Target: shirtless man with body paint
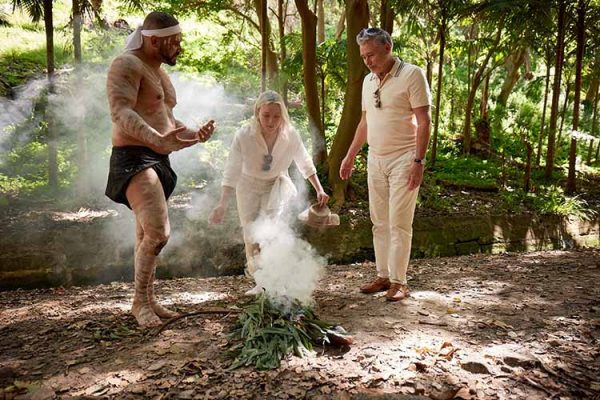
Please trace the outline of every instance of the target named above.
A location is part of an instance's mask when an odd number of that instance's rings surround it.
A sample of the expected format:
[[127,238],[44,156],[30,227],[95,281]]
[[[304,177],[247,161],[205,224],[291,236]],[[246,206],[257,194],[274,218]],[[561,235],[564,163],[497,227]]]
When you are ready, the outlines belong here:
[[169,14],[153,11],[145,19],[143,25],[130,35],[127,41],[126,51],[114,59],[108,71],[107,91],[113,125],[112,136],[113,146],[106,195],[116,202],[123,203],[134,211],[136,222],[136,243],[134,253],[135,275],[135,293],[132,308],[132,312],[140,326],[147,327],[161,324],[160,318],[171,318],[179,315],[157,303],[153,288],[157,256],[168,241],[170,230],[167,205],[167,199],[174,190],[177,178],[170,166],[168,154],[207,140],[214,132],[214,121],[210,121],[196,131],[188,128],[174,117],[172,111],[176,104],[176,92],[166,72],[160,68],[162,62],[174,66],[181,51],[181,30],[177,20]]

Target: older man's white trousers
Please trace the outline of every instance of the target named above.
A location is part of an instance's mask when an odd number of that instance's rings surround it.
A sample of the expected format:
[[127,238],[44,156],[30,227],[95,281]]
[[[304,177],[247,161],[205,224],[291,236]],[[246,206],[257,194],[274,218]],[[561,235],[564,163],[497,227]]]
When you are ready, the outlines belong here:
[[406,274],[410,256],[412,235],[412,226],[417,197],[419,189],[409,190],[408,185],[409,172],[414,162],[414,152],[409,152],[399,156],[381,157],[370,154],[368,158],[368,182],[370,215],[373,225],[373,239],[376,261],[377,273],[379,277],[389,278],[392,283],[406,284]]

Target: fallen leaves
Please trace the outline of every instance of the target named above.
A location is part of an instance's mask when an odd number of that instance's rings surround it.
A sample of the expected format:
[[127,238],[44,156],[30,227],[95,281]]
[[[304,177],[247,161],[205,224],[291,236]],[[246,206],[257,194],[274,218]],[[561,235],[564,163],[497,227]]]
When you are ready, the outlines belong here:
[[[61,397],[176,398],[305,398],[349,400],[363,393],[381,396],[385,393],[420,395],[433,399],[528,399],[550,397],[544,390],[566,398],[592,398],[600,392],[597,333],[600,326],[598,292],[593,279],[598,270],[583,267],[574,274],[559,274],[556,280],[540,279],[543,274],[555,275],[565,257],[600,256],[600,250],[540,254],[536,256],[507,255],[418,260],[411,267],[413,299],[392,306],[380,298],[362,295],[355,289],[374,274],[375,265],[335,266],[325,277],[316,297],[316,307],[324,318],[339,321],[356,333],[357,342],[347,351],[320,350],[302,358],[284,359],[280,367],[266,374],[247,368],[225,373],[228,363],[222,358],[224,346],[235,317],[218,314],[182,319],[156,337],[138,329],[126,306],[132,295],[132,284],[124,283],[84,288],[70,288],[59,294],[51,290],[0,292],[0,345],[3,354],[0,363],[0,398],[32,395]],[[175,299],[179,310],[191,312],[198,307],[198,288],[212,294],[205,305],[209,310],[230,309],[246,286],[239,277],[221,277],[212,279],[184,279],[159,282],[161,294]],[[494,346],[508,344],[532,353],[523,357],[505,352],[472,360]],[[490,373],[472,372],[460,366],[479,361]],[[112,299],[114,308],[100,305],[103,299]],[[425,301],[421,290],[430,292],[432,301]],[[342,296],[332,288],[347,288]],[[584,286],[586,290],[569,291],[576,286]],[[449,307],[457,314],[446,314]],[[506,263],[513,269],[506,273]]]

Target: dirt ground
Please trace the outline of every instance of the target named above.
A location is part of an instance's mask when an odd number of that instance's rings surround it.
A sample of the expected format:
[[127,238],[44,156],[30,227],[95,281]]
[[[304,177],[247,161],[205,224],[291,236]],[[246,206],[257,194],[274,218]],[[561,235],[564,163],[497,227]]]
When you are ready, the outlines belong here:
[[[328,266],[315,296],[317,312],[322,319],[340,324],[355,336],[355,345],[345,349],[319,349],[303,358],[285,359],[279,369],[261,373],[251,368],[225,371],[231,361],[224,357],[231,328],[237,317],[236,313],[198,315],[180,319],[161,332],[138,329],[128,310],[133,296],[132,284],[120,283],[91,287],[0,292],[0,398],[50,399],[55,398],[220,399],[429,399],[600,399],[600,249],[489,255],[415,260],[409,270],[412,297],[400,303],[388,303],[382,295],[362,295],[356,288],[376,276],[373,263]],[[247,299],[243,294],[251,285],[243,276],[202,279],[181,279],[158,282],[157,289],[162,301],[183,312],[240,307]]]

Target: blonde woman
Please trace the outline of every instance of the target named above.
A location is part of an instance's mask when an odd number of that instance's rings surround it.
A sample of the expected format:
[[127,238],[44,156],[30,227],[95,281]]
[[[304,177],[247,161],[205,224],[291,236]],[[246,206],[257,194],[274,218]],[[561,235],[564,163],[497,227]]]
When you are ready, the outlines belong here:
[[[261,215],[279,216],[285,205],[296,195],[297,191],[288,174],[291,163],[295,162],[302,176],[310,182],[316,192],[318,204],[322,206],[327,204],[329,197],[325,192],[317,176],[315,167],[299,135],[291,125],[286,107],[281,96],[273,91],[266,91],[259,96],[254,107],[254,115],[250,123],[242,127],[236,132],[231,148],[224,173],[221,196],[219,201],[209,216],[209,223],[218,224],[222,222],[226,211],[226,205],[235,192],[237,201],[237,207],[244,238],[246,257],[246,274],[252,276],[256,270],[253,259],[259,250],[258,246],[251,237],[251,224]],[[255,287],[246,294],[256,294],[260,292],[260,287]]]

